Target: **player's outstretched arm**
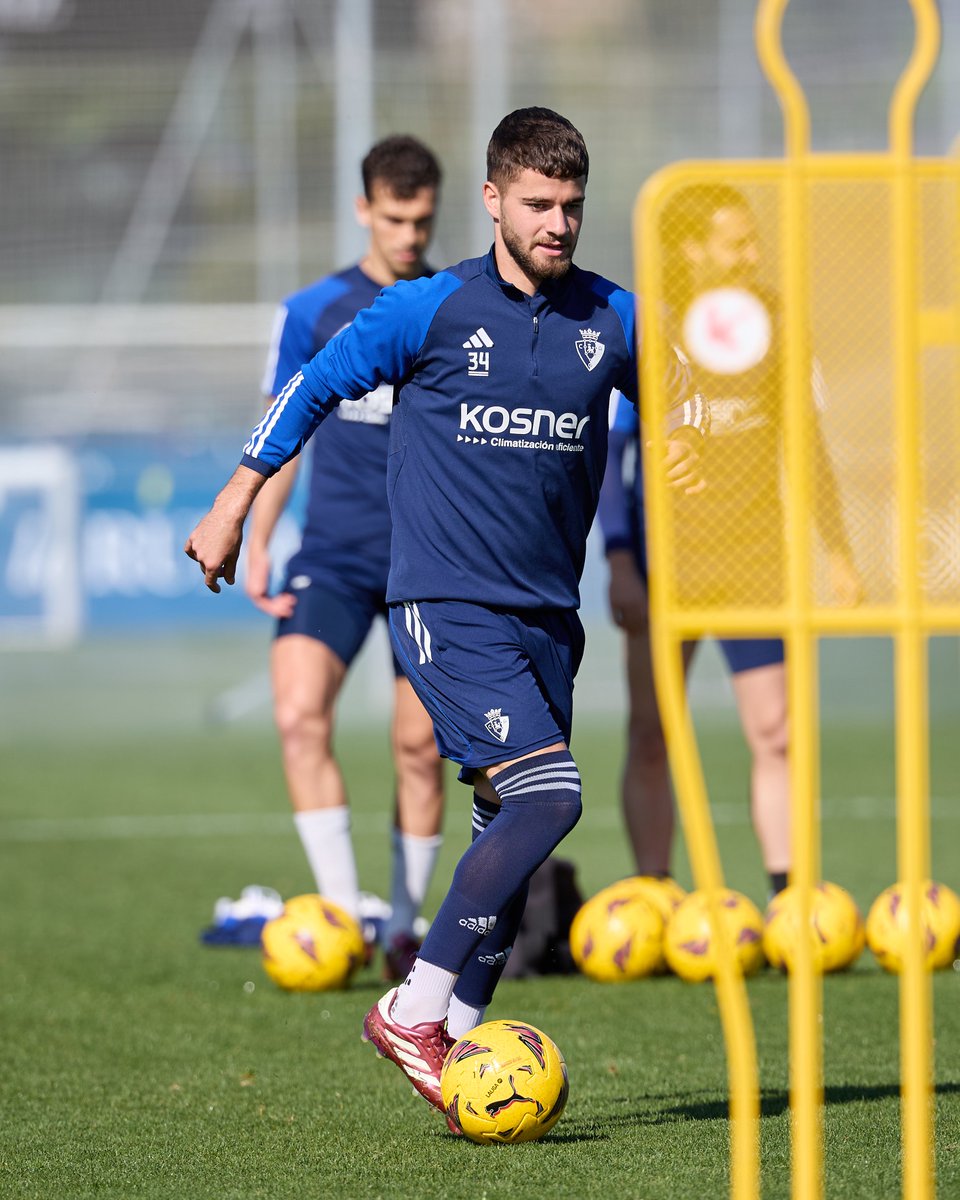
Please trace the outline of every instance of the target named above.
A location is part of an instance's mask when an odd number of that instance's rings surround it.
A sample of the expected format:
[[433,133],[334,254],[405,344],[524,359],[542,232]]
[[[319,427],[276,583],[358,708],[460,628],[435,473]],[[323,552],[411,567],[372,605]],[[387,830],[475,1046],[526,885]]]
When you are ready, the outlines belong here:
[[256,495],[266,481],[265,475],[241,465],[217,496],[211,509],[201,520],[185,542],[185,553],[199,564],[204,575],[204,583],[213,592],[220,593],[218,580],[222,578],[228,585],[233,585],[242,541],[244,521]]

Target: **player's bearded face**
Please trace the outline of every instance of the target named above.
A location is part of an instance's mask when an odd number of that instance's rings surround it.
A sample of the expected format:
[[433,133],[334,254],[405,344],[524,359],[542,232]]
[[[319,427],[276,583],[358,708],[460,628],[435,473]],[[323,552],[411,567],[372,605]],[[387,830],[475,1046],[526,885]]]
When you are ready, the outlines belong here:
[[500,195],[498,217],[501,236],[506,250],[530,280],[539,281],[561,278],[568,271],[573,259],[582,220],[584,193],[584,180],[556,180],[527,169],[517,180],[511,181]]

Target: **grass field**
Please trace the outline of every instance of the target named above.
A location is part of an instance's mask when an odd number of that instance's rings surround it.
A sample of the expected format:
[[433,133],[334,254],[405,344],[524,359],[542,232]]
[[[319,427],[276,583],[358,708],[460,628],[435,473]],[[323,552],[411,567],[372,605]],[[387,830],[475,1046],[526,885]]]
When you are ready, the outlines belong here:
[[[166,669],[146,672],[132,649],[99,674],[85,673],[86,651],[63,657],[3,658],[0,808],[0,1019],[2,1026],[0,1193],[3,1197],[464,1197],[544,1196],[702,1200],[727,1194],[726,1074],[713,989],[666,978],[609,988],[575,977],[503,983],[490,1016],[520,1016],[547,1030],[563,1048],[571,1075],[570,1105],[554,1132],[541,1144],[483,1149],[450,1137],[443,1121],[358,1039],[362,1014],[383,990],[374,965],[347,992],[314,996],[283,995],[264,977],[255,951],[205,948],[196,939],[218,895],[236,895],[247,882],[271,884],[287,895],[310,888],[286,809],[274,737],[266,719],[213,728],[194,721],[213,685],[204,656],[172,646],[153,655]],[[866,954],[851,973],[825,980],[827,1196],[882,1200],[900,1195],[897,986]],[[831,720],[824,732],[824,874],[848,887],[863,907],[895,877],[891,736],[882,721]],[[585,816],[564,846],[586,894],[631,870],[615,800],[622,741],[619,721],[584,719],[574,744],[585,782]],[[785,979],[768,971],[748,984],[761,1063],[763,1196],[789,1196]],[[730,716],[716,710],[703,725],[704,754],[728,881],[763,905],[766,885],[746,815],[744,753]],[[385,890],[390,776],[385,739],[350,727],[339,743],[351,784],[362,884]],[[935,977],[939,1197],[960,1197],[960,975],[948,971]],[[939,712],[932,739],[934,875],[960,886],[960,812],[954,799],[960,752],[953,712]],[[427,911],[433,912],[467,835],[468,792],[452,784],[446,843]],[[184,697],[180,719],[166,707],[148,724],[129,713],[168,686]],[[690,884],[682,851],[677,876]]]

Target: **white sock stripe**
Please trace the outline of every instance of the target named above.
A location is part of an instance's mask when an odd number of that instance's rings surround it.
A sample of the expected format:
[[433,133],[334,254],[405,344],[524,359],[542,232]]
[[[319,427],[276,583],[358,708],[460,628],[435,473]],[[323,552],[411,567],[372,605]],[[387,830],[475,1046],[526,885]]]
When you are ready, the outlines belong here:
[[563,761],[541,762],[537,764],[535,759],[533,765],[514,774],[512,767],[509,783],[514,783],[533,774],[549,771],[564,771],[568,773],[576,773],[579,778],[579,772],[572,758],[567,757]]
[[472,827],[477,830],[481,831],[488,827],[491,822],[498,814],[499,810],[492,812],[480,809],[475,804],[472,811]]
[[501,785],[494,785],[499,796],[509,791],[524,787],[527,783],[550,779],[563,779],[580,781],[580,775],[575,765],[569,766],[559,764],[552,768],[540,768],[533,771],[526,771],[506,781]]
[[500,792],[501,799],[513,799],[528,791],[541,791],[548,790],[552,787],[562,790],[582,791],[582,784],[579,777],[575,778],[561,776],[557,777],[548,777],[526,781],[522,785],[512,786],[506,785]]
[[582,789],[580,784],[555,782],[553,783],[535,784],[524,787],[516,791],[506,791],[501,794],[511,800],[522,799],[526,795],[534,792],[555,791],[572,791],[581,795]]

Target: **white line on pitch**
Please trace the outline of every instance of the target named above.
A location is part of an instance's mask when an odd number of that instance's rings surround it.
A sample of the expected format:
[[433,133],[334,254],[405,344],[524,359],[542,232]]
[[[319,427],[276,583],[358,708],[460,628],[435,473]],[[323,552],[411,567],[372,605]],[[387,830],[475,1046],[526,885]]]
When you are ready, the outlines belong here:
[[[270,835],[295,835],[292,819],[288,813],[225,813],[221,814],[177,814],[153,816],[120,815],[67,818],[38,818],[0,821],[0,843],[58,842]],[[823,823],[841,820],[860,821],[893,820],[895,809],[892,797],[863,796],[824,802]],[[718,802],[710,806],[713,820],[716,826],[747,825],[750,820],[748,803]],[[583,828],[618,829],[621,824],[619,809],[591,810],[588,799],[583,820]],[[352,813],[352,828],[359,833],[379,832],[389,826],[391,813]],[[960,820],[960,806],[943,796],[931,800],[933,820]],[[449,823],[452,831],[459,810],[454,800],[450,806]]]

